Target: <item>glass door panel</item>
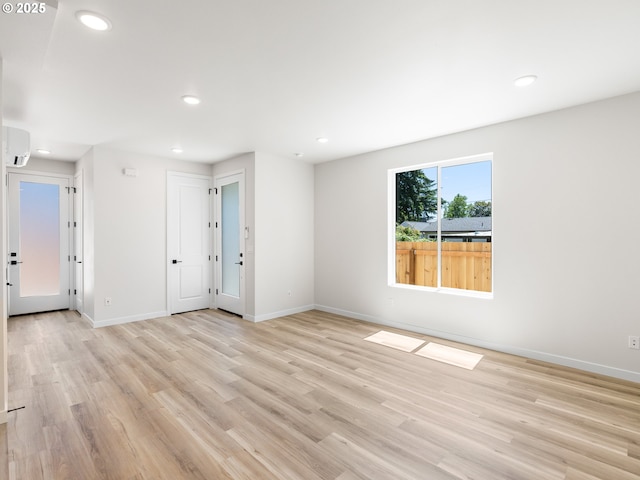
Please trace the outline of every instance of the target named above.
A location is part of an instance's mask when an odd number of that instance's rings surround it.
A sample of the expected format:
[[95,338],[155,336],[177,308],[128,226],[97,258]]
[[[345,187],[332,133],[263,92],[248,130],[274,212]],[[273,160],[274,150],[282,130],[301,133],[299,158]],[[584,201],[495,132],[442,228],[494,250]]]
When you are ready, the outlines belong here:
[[60,189],[59,185],[20,181],[20,257],[22,262],[19,266],[20,270],[20,297],[55,295],[60,293],[60,213]]
[[235,182],[221,187],[221,244],[222,262],[221,289],[224,294],[230,295],[238,297],[240,293],[240,234],[239,211],[239,183]]

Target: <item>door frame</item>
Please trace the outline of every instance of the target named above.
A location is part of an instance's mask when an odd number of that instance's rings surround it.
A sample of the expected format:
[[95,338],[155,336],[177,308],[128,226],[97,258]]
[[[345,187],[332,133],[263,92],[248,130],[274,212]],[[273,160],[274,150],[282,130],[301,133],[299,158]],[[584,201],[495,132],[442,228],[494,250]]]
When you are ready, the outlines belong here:
[[73,203],[71,207],[73,216],[73,237],[71,240],[71,246],[73,253],[71,278],[74,287],[73,302],[73,307],[81,316],[84,312],[84,170],[80,169],[74,174],[73,181],[74,194]]
[[[10,175],[20,175],[38,177],[47,177],[67,180],[67,184],[69,189],[69,198],[67,204],[67,220],[69,223],[73,217],[73,199],[71,196],[74,185],[74,175],[52,172],[36,170],[25,170],[17,168],[8,167],[6,170],[6,201],[5,205],[6,213],[6,256],[7,254],[6,267],[7,283],[9,283],[9,264],[8,257],[11,245],[10,242],[12,229],[10,212],[12,207],[10,191],[9,187],[10,181]],[[68,238],[67,253],[69,257],[74,249],[74,240],[70,223],[68,225]],[[75,274],[74,270],[71,266],[71,260],[69,258],[68,287],[69,293],[75,280]],[[8,317],[9,315],[11,299],[10,287],[7,287],[7,303],[6,308]],[[67,309],[71,309],[73,304],[73,297],[70,292],[67,304]]]
[[[209,222],[211,225],[213,208],[212,205],[212,177],[208,175],[195,174],[168,170],[166,177],[166,236],[165,240],[166,244],[166,261],[165,265],[166,271],[166,311],[168,315],[172,315],[172,290],[171,292],[173,278],[172,275],[174,270],[170,268],[171,256],[172,252],[169,251],[170,223],[169,186],[169,177],[183,177],[196,179],[207,180],[209,184]],[[211,262],[208,270],[209,280],[209,285],[213,287],[213,268],[210,266],[215,262]],[[211,288],[211,293],[209,293],[209,308],[214,308],[213,298],[213,288]],[[209,251],[211,254],[211,244],[213,235],[210,227],[209,232]]]
[[213,183],[215,195],[214,196],[215,201],[214,210],[214,247],[215,259],[213,268],[214,272],[214,308],[219,308],[218,293],[221,287],[221,251],[220,238],[222,231],[219,227],[221,218],[219,195],[222,193],[219,190],[219,183],[226,178],[237,176],[239,177],[239,222],[242,231],[239,236],[240,244],[240,251],[243,255],[243,266],[240,270],[239,302],[240,312],[233,312],[245,319],[246,312],[246,271],[247,267],[246,240],[248,232],[248,228],[245,221],[246,215],[246,198],[245,191],[246,173],[244,168],[215,175]]

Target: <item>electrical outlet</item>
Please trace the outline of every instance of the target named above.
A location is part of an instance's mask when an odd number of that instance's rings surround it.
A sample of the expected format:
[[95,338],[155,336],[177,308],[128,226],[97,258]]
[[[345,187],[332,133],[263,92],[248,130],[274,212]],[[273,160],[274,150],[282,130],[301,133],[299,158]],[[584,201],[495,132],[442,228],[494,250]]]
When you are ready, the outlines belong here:
[[105,297],[104,302],[105,306],[110,306],[112,305],[112,301],[111,297]]
[[631,349],[636,349],[640,350],[640,337],[638,336],[629,336],[628,339],[628,347]]

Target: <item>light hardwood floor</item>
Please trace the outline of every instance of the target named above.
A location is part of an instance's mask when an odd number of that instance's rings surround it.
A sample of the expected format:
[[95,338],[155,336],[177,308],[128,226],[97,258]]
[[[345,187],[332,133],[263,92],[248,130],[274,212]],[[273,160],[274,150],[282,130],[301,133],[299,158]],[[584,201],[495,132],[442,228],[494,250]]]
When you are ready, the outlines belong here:
[[9,407],[26,407],[9,414],[8,424],[0,427],[0,478],[27,480],[54,479],[305,479],[427,479],[627,480],[640,478],[640,385],[445,341],[439,342],[486,355],[473,372],[362,340],[381,329],[431,340],[427,337],[319,312],[310,312],[257,324],[209,310],[93,330],[75,312],[57,312],[9,319]]

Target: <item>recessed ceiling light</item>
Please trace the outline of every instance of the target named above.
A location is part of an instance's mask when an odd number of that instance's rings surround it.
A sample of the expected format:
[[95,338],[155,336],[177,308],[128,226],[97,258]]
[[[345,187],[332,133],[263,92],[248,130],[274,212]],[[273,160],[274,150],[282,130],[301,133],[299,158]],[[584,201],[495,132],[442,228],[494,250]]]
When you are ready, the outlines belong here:
[[37,152],[38,153],[46,155],[49,155],[51,152],[49,150],[45,149],[42,149],[40,148],[36,150]]
[[318,141],[316,142],[323,143],[327,143],[329,141],[328,138],[324,137],[320,137],[316,139]]
[[76,11],[76,17],[82,24],[91,29],[99,31],[106,31],[111,30],[112,26],[111,22],[107,18],[102,15],[98,14],[94,12],[86,11]]
[[179,147],[174,147],[170,150],[174,153],[178,154],[183,153],[183,149]]
[[297,157],[303,157],[304,155],[304,153],[300,152],[298,152],[294,154]]
[[523,76],[518,78],[514,81],[514,85],[519,87],[523,87],[528,86],[532,84],[537,80],[537,76],[533,75],[526,75],[528,76]]
[[201,103],[201,101],[198,97],[191,95],[185,95],[181,97],[183,101],[184,102],[190,105],[196,105]]

